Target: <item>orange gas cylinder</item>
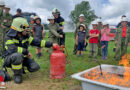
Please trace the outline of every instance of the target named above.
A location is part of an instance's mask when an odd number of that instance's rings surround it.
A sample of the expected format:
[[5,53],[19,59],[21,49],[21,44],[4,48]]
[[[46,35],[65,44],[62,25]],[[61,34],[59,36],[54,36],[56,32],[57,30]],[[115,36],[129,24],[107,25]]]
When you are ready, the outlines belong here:
[[50,66],[50,77],[53,79],[60,79],[64,78],[65,74],[65,70],[66,58],[65,54],[63,52],[63,48],[62,48],[59,46],[53,46],[53,51],[50,58],[50,63],[51,61]]

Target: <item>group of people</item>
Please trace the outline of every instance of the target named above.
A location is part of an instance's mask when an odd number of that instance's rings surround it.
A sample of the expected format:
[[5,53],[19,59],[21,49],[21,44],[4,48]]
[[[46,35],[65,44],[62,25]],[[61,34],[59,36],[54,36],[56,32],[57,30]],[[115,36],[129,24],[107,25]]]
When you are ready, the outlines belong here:
[[[17,9],[17,14],[13,17],[9,12],[10,8],[5,6],[4,2],[1,0],[0,3],[0,32],[1,42],[0,47],[3,47],[3,49],[0,48],[1,55],[4,61],[4,65],[2,66],[12,68],[14,75],[14,79],[15,83],[21,83],[22,81],[22,74],[25,73],[24,68],[26,66],[29,72],[34,72],[40,69],[39,65],[35,62],[33,58],[31,53],[28,49],[29,45],[36,46],[36,52],[38,59],[42,54],[42,48],[45,47],[49,48],[50,54],[52,51],[52,46],[57,44],[61,46],[61,47],[65,47],[65,34],[63,30],[64,28],[65,21],[61,16],[60,11],[56,8],[55,7],[52,11],[52,15],[48,17],[49,24],[48,25],[49,32],[48,37],[49,42],[42,39],[45,37],[45,32],[44,27],[41,22],[41,18],[38,16],[31,16],[31,21],[28,23],[26,19],[21,16],[21,9]],[[79,17],[79,21],[76,25],[76,29],[74,34],[75,38],[75,44],[73,54],[78,54],[79,58],[81,56],[82,58],[83,54],[83,51],[86,50],[87,44],[88,46],[87,40],[89,40],[89,58],[91,58],[94,56],[95,61],[97,59],[97,55],[102,55],[102,59],[106,60],[108,57],[107,58],[108,48],[108,43],[110,39],[109,35],[110,33],[109,24],[107,23],[102,23],[101,19],[92,22],[92,29],[90,30],[88,29],[88,25],[85,21],[85,17],[82,13]],[[122,55],[124,55],[127,51],[128,44],[130,41],[130,29],[127,25],[128,21],[126,17],[121,18],[121,24],[117,29],[116,35],[115,38],[116,49],[115,54],[115,59],[117,60],[121,59]],[[101,50],[102,48],[102,52],[101,54]],[[2,11],[5,10],[5,12]]]
[[[96,59],[97,61],[97,55],[102,56],[103,61],[108,59],[108,43],[110,40],[110,31],[109,24],[106,22],[102,22],[101,19],[97,19],[95,20],[91,23],[92,27],[92,28],[93,29],[89,30],[86,22],[85,21],[85,17],[82,13],[79,17],[79,21],[76,25],[75,36],[75,43],[74,47],[73,54],[78,54],[78,57],[83,57],[83,51],[87,50],[86,49],[87,43],[87,39],[89,42],[89,57],[91,60],[93,56],[95,61]],[[114,60],[119,60],[121,59],[123,55],[127,53],[127,48],[130,43],[130,29],[128,24],[129,24],[127,17],[124,14],[121,19],[121,21],[117,27],[116,33],[115,36],[115,44],[116,48],[115,53]]]
[[[50,41],[46,41],[42,38],[43,36],[41,32],[42,30],[43,32],[43,26],[41,25],[41,21],[40,17],[36,16],[35,17],[34,21],[34,25],[32,25],[32,29],[28,27],[31,27],[31,23],[28,23],[27,19],[23,18],[21,14],[21,9],[17,9],[17,14],[14,16],[11,15],[9,14],[9,13],[10,8],[8,6],[8,9],[5,5],[4,1],[0,0],[0,9],[1,13],[0,20],[1,20],[0,27],[0,37],[1,41],[0,51],[2,58],[3,61],[4,59],[4,62],[2,66],[3,68],[8,67],[8,68],[12,68],[13,73],[14,73],[13,78],[15,83],[20,84],[18,83],[22,83],[22,74],[24,74],[26,73],[24,69],[24,67],[27,67],[27,70],[30,72],[34,72],[39,70],[40,68],[39,64],[36,63],[32,56],[31,51],[30,53],[28,49],[29,45],[30,45],[38,47],[37,51],[38,50],[39,52],[39,49],[45,47],[49,48],[53,46],[54,45],[58,45],[55,43]],[[49,24],[52,25],[51,29],[54,28],[56,28],[55,23],[53,22],[54,18],[53,19],[49,18],[48,20],[54,24]],[[7,16],[9,16],[10,15],[11,18],[11,19],[4,17],[5,13],[7,13],[8,10],[8,12]],[[63,32],[57,35],[62,36],[63,38]],[[7,80],[7,77],[4,77],[5,80]],[[58,22],[61,24],[63,24],[63,22]],[[6,32],[5,29],[8,28],[8,29]],[[31,31],[33,32],[31,36]],[[5,11],[5,12],[2,11],[6,10]],[[0,74],[1,76],[1,72]],[[58,16],[59,18],[59,15]]]
[[17,9],[17,14],[13,16],[9,13],[10,8],[6,6],[5,5],[4,1],[1,0],[0,3],[0,21],[1,19],[0,27],[1,43],[0,50],[1,56],[4,61],[3,66],[4,67],[12,68],[12,70],[14,74],[14,82],[17,83],[17,84],[22,82],[22,74],[24,74],[26,73],[24,69],[24,67],[27,67],[27,70],[30,72],[34,72],[40,69],[39,65],[35,62],[31,53],[28,49],[29,45],[36,46],[36,54],[38,58],[41,56],[42,56],[42,48],[46,47],[50,49],[50,55],[52,52],[52,48],[50,48],[54,45],[59,45],[62,47],[64,47],[65,43],[65,34],[63,31],[65,22],[63,18],[61,17],[60,12],[57,8],[54,8],[52,11],[52,15],[50,15],[47,19],[49,22],[48,27],[49,31],[48,38],[49,41],[47,41],[43,40],[45,36],[45,30],[40,17],[38,16],[30,16],[31,20],[29,23],[22,15],[22,11],[21,9]]

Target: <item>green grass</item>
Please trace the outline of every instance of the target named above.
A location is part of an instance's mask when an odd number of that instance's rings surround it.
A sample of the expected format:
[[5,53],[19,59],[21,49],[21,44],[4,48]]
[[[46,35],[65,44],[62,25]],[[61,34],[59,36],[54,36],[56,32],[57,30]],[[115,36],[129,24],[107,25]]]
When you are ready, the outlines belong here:
[[[87,46],[87,51],[84,52],[84,55],[86,55],[82,58],[77,57],[77,56],[72,54],[74,43],[74,38],[73,33],[66,33],[66,47],[68,51],[69,55],[67,59],[71,61],[71,66],[70,64],[66,64],[66,77],[62,80],[54,80],[49,78],[49,69],[50,65],[49,54],[43,50],[43,56],[39,59],[36,58],[35,49],[35,47],[29,47],[29,50],[32,54],[35,60],[40,66],[40,70],[37,72],[30,74],[28,71],[26,75],[24,75],[24,83],[23,81],[22,85],[16,86],[15,85],[14,87],[10,85],[8,86],[13,88],[10,88],[10,90],[15,90],[17,88],[22,88],[21,90],[24,88],[26,90],[30,87],[34,88],[32,89],[35,90],[72,90],[80,90],[80,81],[75,80],[70,77],[73,74],[98,65],[96,62],[93,62],[88,58],[89,50]],[[110,43],[109,41],[108,54],[108,60],[101,60],[101,57],[98,57],[98,60],[102,63],[100,64],[105,64],[118,65],[118,61],[113,60],[114,54],[113,50],[112,52],[114,46],[114,42],[112,40]],[[47,39],[47,34],[46,37],[45,39]],[[130,49],[130,48],[128,49],[129,51]],[[23,87],[21,86],[23,85]]]

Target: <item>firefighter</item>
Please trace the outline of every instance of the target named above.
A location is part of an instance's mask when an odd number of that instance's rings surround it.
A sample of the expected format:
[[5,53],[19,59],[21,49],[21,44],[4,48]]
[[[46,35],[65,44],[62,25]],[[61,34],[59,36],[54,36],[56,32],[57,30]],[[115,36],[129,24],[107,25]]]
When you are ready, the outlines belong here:
[[[78,27],[82,24],[84,24],[86,27],[86,38],[87,40],[89,36],[89,32],[87,22],[86,24],[84,14],[80,14],[79,19],[79,21],[76,25],[76,29],[74,33],[74,37],[76,41],[76,36],[78,31]],[[77,46],[75,42],[73,53],[74,55],[77,54]],[[84,50],[86,50],[86,46],[85,45]],[[87,45],[87,44],[86,43],[86,45]]]
[[53,44],[50,42],[44,40],[40,40],[32,37],[30,35],[29,37],[28,31],[29,25],[26,19],[22,18],[23,17],[19,17],[14,19],[13,20],[11,27],[11,28],[5,36],[5,49],[3,53],[3,57],[5,66],[8,67],[12,68],[14,75],[14,82],[18,84],[21,83],[22,83],[22,75],[24,70],[23,67],[26,66],[29,72],[34,72],[40,69],[39,65],[34,61],[31,54],[28,50],[28,46],[30,45],[40,47],[51,47]]
[[118,29],[117,27],[117,30],[115,38],[115,42],[117,49],[116,47],[115,56],[115,60],[121,60],[123,55],[127,53],[127,50],[128,44],[130,41],[130,27],[128,25],[128,20],[125,16],[125,18],[122,18],[121,21],[121,27],[120,25]]
[[56,8],[55,7],[52,11],[52,13],[55,19],[54,20],[55,22],[59,24],[59,30],[56,31],[61,35],[63,35],[63,38],[60,38],[59,43],[59,45],[64,46],[65,44],[65,33],[63,32],[65,21],[63,18],[64,17],[61,17],[60,11]]
[[5,13],[3,13],[3,18],[2,27],[4,32],[4,36],[8,30],[9,30],[12,23],[12,15],[9,13],[10,9],[8,6],[5,6]]
[[103,27],[101,19],[99,19],[97,20],[98,24],[97,30],[98,29],[100,33],[99,32],[98,43],[98,55],[101,56],[101,40],[100,42],[101,38],[101,30]]
[[4,42],[3,44],[4,40],[2,39],[4,39],[4,35],[3,30],[1,24],[3,20],[3,11],[5,4],[3,0],[0,0],[0,55],[1,57],[4,47],[3,49],[4,45]]

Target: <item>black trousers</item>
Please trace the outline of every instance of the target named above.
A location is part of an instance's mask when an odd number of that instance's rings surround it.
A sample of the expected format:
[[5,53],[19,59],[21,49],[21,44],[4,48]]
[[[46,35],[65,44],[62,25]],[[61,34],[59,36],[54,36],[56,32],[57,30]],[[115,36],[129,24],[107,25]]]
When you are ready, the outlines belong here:
[[11,69],[11,65],[18,65],[22,64],[23,68],[25,65],[27,67],[28,71],[33,72],[34,72],[40,69],[39,65],[32,59],[30,59],[26,57],[27,58],[23,57],[23,55],[19,53],[14,53],[6,57],[4,62],[6,67],[10,67]]

